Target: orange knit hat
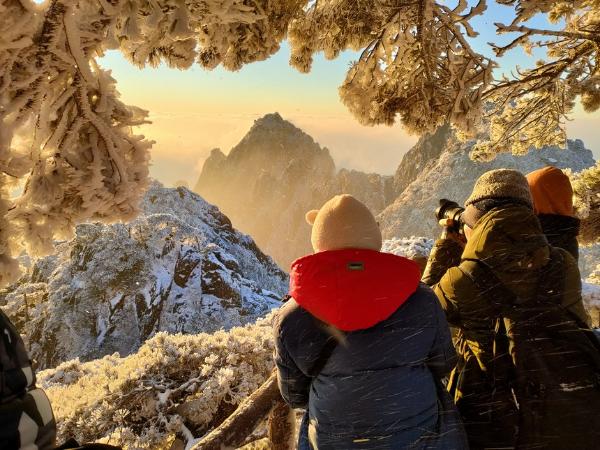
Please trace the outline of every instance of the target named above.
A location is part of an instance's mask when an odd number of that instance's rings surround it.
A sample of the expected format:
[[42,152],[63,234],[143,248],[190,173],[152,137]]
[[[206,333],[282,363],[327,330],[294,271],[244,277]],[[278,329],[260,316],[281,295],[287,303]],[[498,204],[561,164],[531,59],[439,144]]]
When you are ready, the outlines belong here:
[[552,166],[548,166],[532,172],[527,175],[527,179],[529,184],[534,204],[534,210],[536,214],[552,214],[568,216],[573,216],[573,190],[568,177],[558,168]]

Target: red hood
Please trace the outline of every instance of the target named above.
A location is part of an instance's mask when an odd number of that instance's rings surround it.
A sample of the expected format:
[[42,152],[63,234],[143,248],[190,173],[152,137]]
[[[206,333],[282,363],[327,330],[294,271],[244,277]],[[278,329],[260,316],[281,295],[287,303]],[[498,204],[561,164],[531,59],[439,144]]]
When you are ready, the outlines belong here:
[[369,328],[391,316],[417,289],[420,279],[420,270],[416,263],[403,257],[371,250],[353,249],[338,250],[322,252],[300,258],[292,264],[290,276],[290,294],[298,304],[319,319],[344,331],[350,331]]

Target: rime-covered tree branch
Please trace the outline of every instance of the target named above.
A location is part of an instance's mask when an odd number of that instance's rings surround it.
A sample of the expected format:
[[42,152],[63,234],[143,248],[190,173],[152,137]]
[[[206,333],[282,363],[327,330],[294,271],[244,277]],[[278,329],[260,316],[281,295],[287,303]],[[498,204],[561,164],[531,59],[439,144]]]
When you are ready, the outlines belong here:
[[[400,121],[410,132],[422,133],[448,122],[472,135],[478,130],[483,110],[491,131],[488,138],[475,148],[474,157],[489,158],[500,151],[524,152],[532,146],[561,143],[565,140],[564,122],[579,101],[587,112],[600,109],[600,74],[598,56],[600,29],[600,0],[495,0],[516,10],[516,19],[510,24],[498,24],[498,33],[510,32],[519,34],[507,46],[493,45],[498,57],[515,47],[546,50],[547,56],[533,68],[519,69],[509,77],[493,80],[494,62],[474,51],[469,39],[477,35],[471,20],[486,11],[486,0],[446,2],[431,0],[85,0],[74,2],[54,0],[38,5],[30,0],[0,0],[0,285],[13,281],[19,272],[16,258],[24,248],[33,255],[51,252],[53,239],[70,233],[75,223],[87,220],[126,220],[135,214],[137,201],[147,182],[150,142],[132,133],[132,127],[146,122],[146,112],[120,102],[114,79],[95,62],[107,49],[118,49],[136,66],[165,64],[183,70],[196,63],[208,70],[220,65],[231,71],[273,55],[286,37],[291,46],[291,65],[304,72],[309,71],[314,53],[323,52],[330,60],[349,48],[360,52],[339,90],[341,100],[361,123],[371,125]],[[527,21],[538,13],[564,25],[556,29],[532,28]]]
[[[127,220],[136,213],[138,200],[147,183],[150,142],[132,133],[132,127],[145,123],[146,112],[120,102],[114,79],[95,62],[106,49],[118,48],[134,63],[140,66],[165,62],[173,67],[187,68],[195,61],[208,68],[221,64],[234,71],[243,64],[268,57],[277,50],[287,28],[287,24],[299,3],[274,1],[248,4],[242,0],[83,0],[76,2],[55,0],[38,6],[30,0],[0,0],[0,285],[13,281],[19,272],[16,258],[24,248],[33,256],[52,251],[54,238],[70,234],[75,223],[87,220]],[[16,199],[10,195],[21,187],[21,193]]]
[[475,123],[471,113],[478,110],[482,90],[491,80],[491,63],[472,49],[463,34],[476,35],[469,23],[470,19],[486,10],[485,1],[481,1],[467,12],[467,3],[460,1],[454,10],[432,0],[404,1],[389,1],[372,0],[359,2],[349,1],[318,1],[291,23],[289,37],[292,49],[291,64],[302,71],[309,71],[313,54],[322,50],[327,58],[334,58],[342,51],[348,49],[363,50],[359,58],[351,67],[345,81],[339,90],[342,101],[362,124],[393,124],[398,118],[411,132],[420,133],[430,131],[445,122],[450,121],[470,129]]
[[[518,36],[505,46],[492,46],[497,55],[502,56],[508,51],[520,45],[531,53],[536,48],[545,50],[546,58],[537,62],[534,68],[517,70],[512,76],[493,82],[486,90],[482,98],[491,106],[486,113],[492,130],[489,139],[478,144],[473,154],[476,158],[491,159],[498,151],[510,151],[517,154],[526,152],[533,146],[540,147],[547,145],[564,144],[566,140],[565,123],[577,102],[581,102],[585,111],[592,112],[600,108],[600,64],[599,60],[600,38],[600,0],[581,0],[569,2],[520,0],[499,0],[499,3],[513,6],[518,14],[511,24],[496,24],[498,33],[517,32]],[[525,22],[538,13],[546,15],[551,22],[564,21],[564,29],[545,29],[528,27]]]

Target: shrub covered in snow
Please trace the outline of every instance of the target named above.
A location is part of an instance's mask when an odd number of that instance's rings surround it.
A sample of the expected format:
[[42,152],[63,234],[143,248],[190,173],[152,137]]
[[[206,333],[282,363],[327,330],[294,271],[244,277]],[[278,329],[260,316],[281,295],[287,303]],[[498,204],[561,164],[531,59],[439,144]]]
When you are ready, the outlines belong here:
[[264,382],[273,368],[271,315],[253,324],[211,334],[186,335],[159,333],[143,345],[137,353],[123,358],[113,355],[85,363],[74,360],[66,362],[55,368],[40,372],[38,376],[41,385],[49,395],[58,422],[59,440],[75,437],[79,441],[102,441],[130,448],[167,448],[176,437],[188,442],[204,434],[223,420],[234,410],[236,405]]

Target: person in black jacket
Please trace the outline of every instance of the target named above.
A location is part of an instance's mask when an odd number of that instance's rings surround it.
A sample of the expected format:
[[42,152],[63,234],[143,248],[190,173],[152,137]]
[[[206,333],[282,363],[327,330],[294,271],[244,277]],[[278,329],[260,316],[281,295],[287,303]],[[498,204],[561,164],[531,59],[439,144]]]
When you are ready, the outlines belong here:
[[579,233],[580,221],[574,216],[573,201],[573,190],[568,176],[559,169],[552,166],[547,166],[527,174],[527,178],[534,204],[534,211],[551,246],[566,249],[577,261],[579,254],[577,237]]
[[30,449],[47,450],[55,448],[56,424],[50,403],[44,391],[35,386],[36,381],[29,357],[24,344],[18,332],[4,312],[0,311],[0,449],[5,450]]
[[456,357],[446,319],[439,303],[430,288],[420,283],[420,272],[417,264],[405,258],[380,252],[382,241],[378,225],[367,207],[349,195],[334,197],[319,210],[307,213],[307,220],[313,225],[312,240],[315,253],[293,262],[290,276],[290,299],[280,310],[275,321],[276,361],[281,395],[292,408],[307,408],[299,442],[300,449],[435,449],[456,450],[468,448],[460,418],[442,383],[455,364]]

